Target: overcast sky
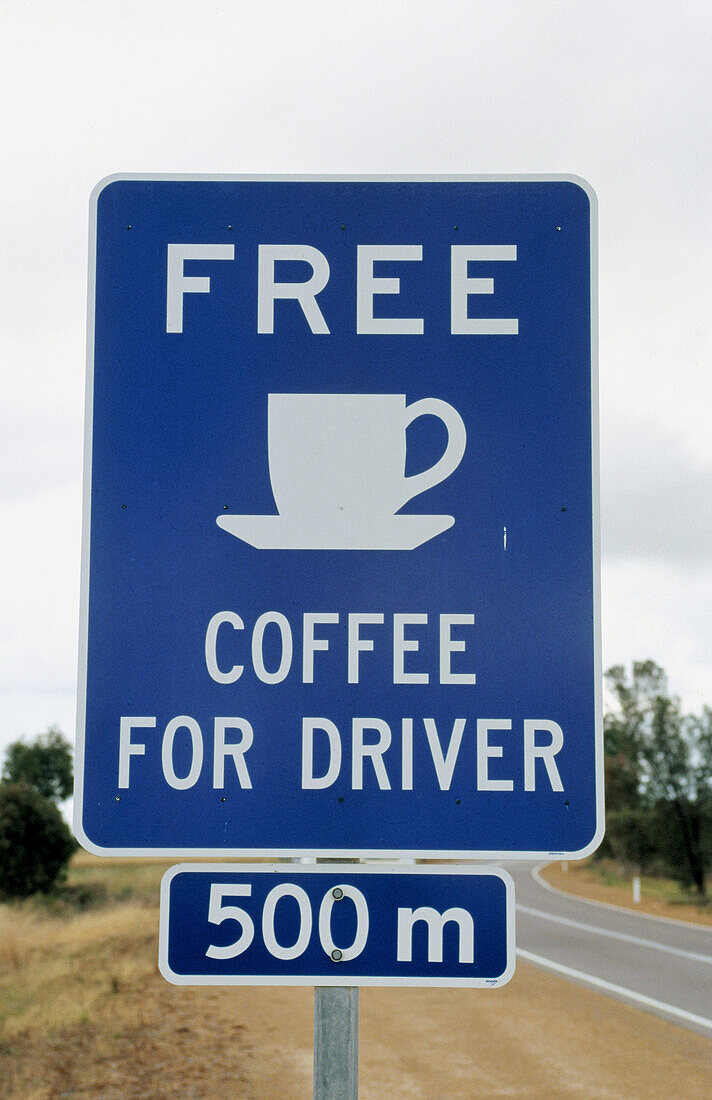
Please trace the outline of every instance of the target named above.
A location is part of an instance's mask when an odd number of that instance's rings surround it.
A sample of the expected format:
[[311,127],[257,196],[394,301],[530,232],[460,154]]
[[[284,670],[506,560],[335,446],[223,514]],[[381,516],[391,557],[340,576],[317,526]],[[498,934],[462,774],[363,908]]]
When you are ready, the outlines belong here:
[[588,179],[598,193],[600,212],[600,364],[603,556],[603,666],[652,656],[668,670],[672,686],[691,710],[712,702],[712,375],[710,371],[711,30],[709,2],[437,2],[231,2],[4,2],[0,11],[1,258],[0,275],[0,745],[56,724],[73,736],[78,616],[88,201],[95,182],[113,172],[210,173],[574,173]]

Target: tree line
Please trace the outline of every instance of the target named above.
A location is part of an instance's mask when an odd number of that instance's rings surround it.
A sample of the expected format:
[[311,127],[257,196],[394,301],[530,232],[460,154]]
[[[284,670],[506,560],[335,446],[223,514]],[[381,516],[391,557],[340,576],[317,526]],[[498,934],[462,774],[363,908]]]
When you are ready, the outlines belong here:
[[679,699],[669,693],[666,673],[653,660],[634,662],[629,676],[623,666],[613,666],[604,677],[614,705],[604,715],[606,803],[606,835],[597,855],[610,855],[638,871],[671,876],[703,898],[706,894],[707,877],[712,863],[712,708],[705,706],[700,714],[683,714]]

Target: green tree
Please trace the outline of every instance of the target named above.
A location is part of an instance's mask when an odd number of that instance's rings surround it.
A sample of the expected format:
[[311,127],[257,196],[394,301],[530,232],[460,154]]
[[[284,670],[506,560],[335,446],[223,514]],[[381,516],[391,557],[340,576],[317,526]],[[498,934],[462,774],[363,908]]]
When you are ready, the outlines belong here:
[[77,845],[57,806],[27,783],[0,783],[0,899],[22,898],[37,892],[48,892],[62,876],[69,860]]
[[612,781],[608,792],[610,845],[644,865],[652,860],[703,896],[706,889],[706,877],[712,863],[712,710],[706,706],[700,716],[682,714],[679,700],[669,694],[666,675],[654,661],[633,662],[630,679],[622,666],[615,666],[606,673],[606,683],[618,707],[604,716],[607,774]]
[[27,783],[44,797],[56,802],[62,801],[71,795],[73,788],[73,760],[71,747],[58,728],[50,727],[46,733],[39,735],[29,743],[23,740],[15,741],[8,746],[0,782],[6,783]]

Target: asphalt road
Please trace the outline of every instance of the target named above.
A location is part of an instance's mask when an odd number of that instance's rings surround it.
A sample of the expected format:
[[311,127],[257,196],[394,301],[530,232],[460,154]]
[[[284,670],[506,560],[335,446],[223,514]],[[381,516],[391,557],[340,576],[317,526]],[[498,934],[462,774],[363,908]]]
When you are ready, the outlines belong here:
[[564,896],[544,886],[533,877],[531,865],[508,863],[507,869],[515,881],[517,955],[522,959],[655,1013],[712,1038],[712,930],[644,916]]

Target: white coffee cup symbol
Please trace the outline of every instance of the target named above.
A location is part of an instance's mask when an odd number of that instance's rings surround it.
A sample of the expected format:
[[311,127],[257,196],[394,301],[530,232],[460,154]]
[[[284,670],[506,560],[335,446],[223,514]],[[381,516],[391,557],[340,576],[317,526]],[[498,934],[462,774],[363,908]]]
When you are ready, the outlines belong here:
[[[324,518],[330,514],[352,519],[393,516],[408,500],[447,479],[461,462],[466,446],[466,428],[457,410],[439,398],[424,398],[407,406],[404,394],[268,394],[268,450],[270,481],[280,516]],[[435,415],[445,424],[449,436],[445,452],[432,467],[414,475],[405,476],[406,429],[418,416]]]

